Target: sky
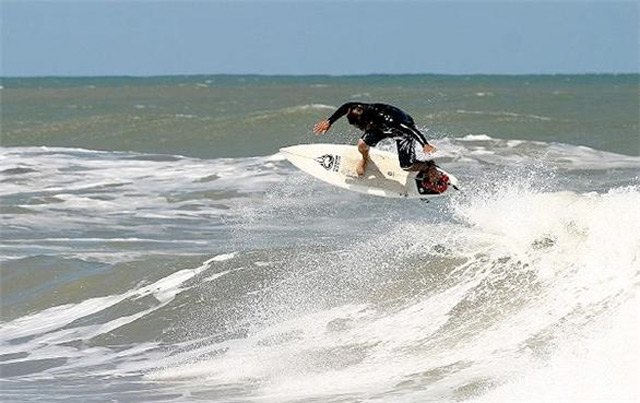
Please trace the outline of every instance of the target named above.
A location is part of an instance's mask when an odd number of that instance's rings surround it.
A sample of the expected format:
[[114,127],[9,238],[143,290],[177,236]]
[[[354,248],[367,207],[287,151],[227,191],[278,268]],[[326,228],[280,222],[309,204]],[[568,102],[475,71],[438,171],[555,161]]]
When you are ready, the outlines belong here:
[[640,2],[528,1],[401,1],[315,0],[278,1],[102,0],[67,1],[1,0],[1,76],[100,76],[119,75],[140,76],[196,74],[274,74],[297,75],[319,74],[340,75],[369,74],[506,74],[639,73]]

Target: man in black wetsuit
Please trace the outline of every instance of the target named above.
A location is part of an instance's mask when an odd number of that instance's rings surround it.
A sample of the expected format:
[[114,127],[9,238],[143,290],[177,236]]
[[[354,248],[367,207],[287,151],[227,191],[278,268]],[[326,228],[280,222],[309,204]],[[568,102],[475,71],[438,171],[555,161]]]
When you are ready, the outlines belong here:
[[424,171],[432,182],[437,180],[439,176],[433,161],[420,161],[416,159],[415,150],[416,143],[420,144],[426,154],[431,154],[437,149],[428,143],[423,134],[417,129],[411,116],[399,109],[391,105],[376,103],[349,102],[341,106],[326,120],[317,123],[314,127],[314,133],[319,134],[326,133],[331,127],[333,123],[346,114],[349,123],[365,132],[358,141],[358,149],[363,158],[356,168],[357,175],[363,175],[366,167],[370,147],[374,146],[380,141],[387,138],[392,138],[396,140],[399,162],[402,169],[409,171]]

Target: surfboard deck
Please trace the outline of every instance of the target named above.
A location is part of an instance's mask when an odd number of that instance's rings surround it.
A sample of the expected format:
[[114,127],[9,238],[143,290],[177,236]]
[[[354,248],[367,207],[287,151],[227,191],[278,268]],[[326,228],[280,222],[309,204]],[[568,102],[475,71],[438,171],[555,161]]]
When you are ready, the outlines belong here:
[[283,156],[299,169],[321,180],[338,187],[361,193],[390,198],[414,198],[425,199],[439,197],[449,194],[458,187],[458,181],[454,176],[438,168],[440,172],[448,176],[450,185],[443,193],[434,193],[422,186],[422,180],[419,172],[407,172],[400,168],[397,155],[389,152],[371,148],[369,153],[370,159],[367,164],[364,175],[358,176],[356,172],[357,162],[362,158],[355,145],[333,144],[305,144],[286,147],[279,149]]

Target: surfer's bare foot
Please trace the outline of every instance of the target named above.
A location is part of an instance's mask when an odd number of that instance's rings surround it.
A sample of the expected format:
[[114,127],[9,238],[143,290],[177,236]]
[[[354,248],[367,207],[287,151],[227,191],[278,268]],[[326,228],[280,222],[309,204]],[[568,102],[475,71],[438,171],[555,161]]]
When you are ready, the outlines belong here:
[[362,159],[358,163],[356,167],[356,172],[358,176],[364,175],[365,170],[367,162],[369,155],[369,146],[365,143],[363,139],[359,139],[357,146],[358,150],[362,156]]
[[363,158],[358,163],[356,167],[356,172],[358,176],[360,176],[364,175],[367,163],[367,160]]

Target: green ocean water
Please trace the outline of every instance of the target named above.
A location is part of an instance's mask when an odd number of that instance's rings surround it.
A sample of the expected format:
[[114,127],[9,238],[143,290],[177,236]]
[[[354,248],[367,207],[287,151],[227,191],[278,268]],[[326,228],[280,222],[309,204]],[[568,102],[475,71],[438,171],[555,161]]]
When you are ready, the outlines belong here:
[[[320,141],[310,131],[314,123],[330,114],[335,107],[350,100],[391,103],[407,111],[432,139],[461,137],[471,134],[485,134],[493,138],[565,143],[634,156],[640,155],[639,111],[640,107],[639,74],[619,75],[461,76],[423,75],[318,76],[211,76],[48,78],[3,78],[1,94],[2,106],[2,146],[53,146],[115,151],[133,151],[203,157],[238,157],[271,155],[284,145]],[[354,142],[359,134],[341,121],[321,141]]]

